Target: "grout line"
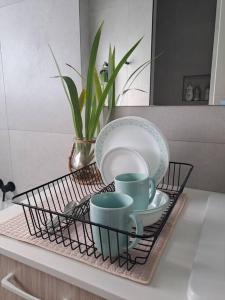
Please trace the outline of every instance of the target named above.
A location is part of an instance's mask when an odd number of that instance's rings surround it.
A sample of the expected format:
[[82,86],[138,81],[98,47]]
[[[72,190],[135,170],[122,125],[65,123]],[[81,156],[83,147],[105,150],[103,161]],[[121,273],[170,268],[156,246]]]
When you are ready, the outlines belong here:
[[[72,132],[70,133],[62,132],[57,132],[43,131],[33,130],[15,129],[11,129],[5,128],[7,129],[1,128],[0,127],[0,131],[11,131],[20,132],[37,133],[49,134],[62,135],[71,135],[75,136],[76,135]],[[224,145],[225,145],[225,141],[223,142],[206,141],[190,140],[172,139],[167,138],[168,142],[179,142],[192,143],[207,144]]]
[[[71,135],[75,136],[75,134],[73,132],[69,133],[63,132],[59,132],[45,131],[37,130],[21,129],[16,129],[10,128],[9,131],[27,132],[30,133],[37,133],[52,134],[67,135]],[[6,130],[4,129],[0,129],[1,130]]]
[[179,140],[167,139],[169,143],[170,142],[181,142],[192,143],[207,144],[212,144],[221,145],[225,145],[225,142],[221,142],[205,141],[189,140]]

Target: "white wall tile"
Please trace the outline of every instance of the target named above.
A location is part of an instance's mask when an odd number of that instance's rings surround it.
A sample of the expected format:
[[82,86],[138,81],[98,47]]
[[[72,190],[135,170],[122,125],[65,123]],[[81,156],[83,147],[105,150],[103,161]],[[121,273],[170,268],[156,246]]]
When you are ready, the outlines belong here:
[[89,1],[87,0],[84,0],[80,1],[80,46],[82,50],[81,53],[81,68],[82,74],[84,78],[83,82],[85,85],[85,79],[87,75],[89,59],[90,51],[90,44],[89,33],[90,29],[89,22]]
[[1,43],[0,45],[0,130],[3,129],[7,129],[7,117],[6,113],[5,96],[4,84],[3,77],[2,67],[1,58]]
[[113,112],[112,119],[130,115],[139,116],[147,119],[156,124],[162,131],[169,140],[174,140],[198,142],[208,143],[225,144],[225,107],[217,106],[190,106],[186,107],[182,106],[152,106],[150,107],[116,107]]
[[171,160],[190,163],[194,164],[194,169],[187,186],[194,188],[219,192],[225,192],[225,185],[224,181],[225,175],[225,107],[214,106],[168,107],[153,106],[154,107],[122,107],[114,109],[113,119],[126,116],[133,115],[139,116],[147,119],[156,124],[162,131],[169,141]]
[[0,178],[6,183],[11,180],[13,180],[12,175],[10,159],[10,148],[8,132],[7,130],[0,130]]
[[187,185],[193,188],[225,193],[225,186],[224,182],[225,174],[225,169],[224,165],[225,157],[225,144],[202,143],[194,142],[170,141],[169,143],[171,154],[171,160],[174,161],[190,163],[194,165],[193,171]]
[[15,183],[17,187],[17,191],[21,192],[25,190],[36,186],[63,175],[69,172],[68,167],[68,158],[72,147],[73,135],[69,134],[60,134],[37,132],[14,131],[10,130],[10,136],[12,151],[12,155],[13,175]]
[[66,61],[80,70],[80,43],[79,20],[79,9],[78,0],[57,1],[51,0],[31,0],[20,2],[17,4],[4,7],[0,9],[0,34],[1,38],[7,102],[9,125],[10,129],[28,130],[52,132],[73,132],[70,110],[59,79],[52,79],[51,76],[57,75],[57,71],[48,47],[50,42],[64,74],[73,75],[77,82],[80,89],[80,79],[75,73],[65,66]]

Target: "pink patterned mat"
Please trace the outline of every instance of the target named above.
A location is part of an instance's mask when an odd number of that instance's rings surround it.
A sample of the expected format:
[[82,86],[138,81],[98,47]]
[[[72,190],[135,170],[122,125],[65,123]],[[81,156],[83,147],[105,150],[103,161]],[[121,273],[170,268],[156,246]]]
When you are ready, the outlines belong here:
[[[88,256],[85,254],[81,254],[78,249],[73,250],[69,247],[64,247],[63,243],[59,244],[55,242],[51,242],[47,239],[38,238],[29,234],[26,221],[23,213],[20,214],[4,223],[0,224],[0,234],[4,235],[8,237],[28,243],[65,256],[82,262],[115,275],[123,277],[142,284],[149,284],[157,267],[159,260],[176,224],[178,218],[183,208],[186,201],[186,195],[182,194],[179,198],[163,229],[158,238],[145,265],[136,265],[129,271],[127,271],[126,265],[121,268],[117,263],[111,264],[109,260],[103,261],[101,257],[97,259],[93,256]],[[77,230],[83,230],[81,228]]]

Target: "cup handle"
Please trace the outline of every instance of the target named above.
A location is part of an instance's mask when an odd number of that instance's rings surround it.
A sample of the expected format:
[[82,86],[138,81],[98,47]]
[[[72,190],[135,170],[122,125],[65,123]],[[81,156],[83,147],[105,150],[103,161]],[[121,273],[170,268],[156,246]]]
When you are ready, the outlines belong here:
[[[136,235],[142,235],[143,233],[143,224],[141,220],[139,219],[138,215],[130,214],[129,216],[131,220],[132,220],[135,225],[136,229]],[[141,238],[135,238],[132,242],[128,247],[129,250],[135,247],[138,243],[140,239]]]
[[150,183],[149,194],[149,205],[151,202],[154,198],[156,191],[156,184],[154,179],[150,178],[149,183]]

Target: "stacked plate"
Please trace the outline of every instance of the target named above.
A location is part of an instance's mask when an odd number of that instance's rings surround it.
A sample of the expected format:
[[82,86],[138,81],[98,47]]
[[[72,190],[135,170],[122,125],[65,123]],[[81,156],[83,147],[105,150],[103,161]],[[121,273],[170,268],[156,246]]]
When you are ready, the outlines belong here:
[[152,123],[145,119],[138,117],[131,116],[113,120],[105,126],[100,133],[96,141],[96,162],[105,184],[110,184],[118,174],[134,172],[146,173],[158,183],[162,179],[166,172],[169,164],[169,148],[166,139],[158,128]]
[[[104,183],[107,185],[111,183],[117,175],[125,173],[144,173],[153,179],[157,185],[160,182],[164,176],[168,168],[169,162],[169,148],[166,139],[158,128],[152,123],[145,119],[138,117],[130,116],[114,120],[107,124],[101,131],[96,141],[96,163],[101,173]],[[163,192],[157,191],[152,202],[146,210],[142,211],[135,211],[141,216],[144,226],[150,225],[156,222],[161,216],[166,207],[169,202],[169,197]]]

